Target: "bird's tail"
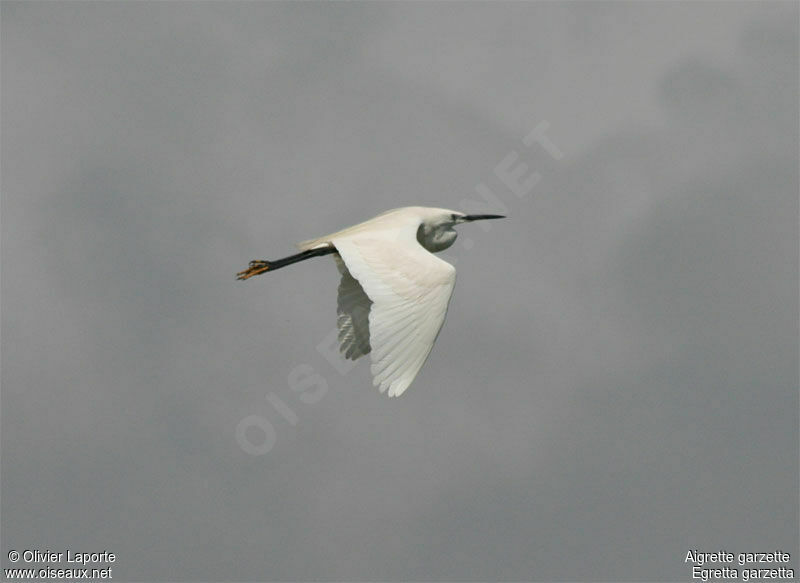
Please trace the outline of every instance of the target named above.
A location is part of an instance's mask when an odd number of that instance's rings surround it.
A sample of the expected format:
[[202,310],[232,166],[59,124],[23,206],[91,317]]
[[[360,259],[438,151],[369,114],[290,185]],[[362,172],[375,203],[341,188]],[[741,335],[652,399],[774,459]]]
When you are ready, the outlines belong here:
[[324,238],[311,239],[299,242],[296,246],[300,251],[306,251],[311,250],[317,248],[324,248],[332,246],[327,239],[330,237],[322,237]]

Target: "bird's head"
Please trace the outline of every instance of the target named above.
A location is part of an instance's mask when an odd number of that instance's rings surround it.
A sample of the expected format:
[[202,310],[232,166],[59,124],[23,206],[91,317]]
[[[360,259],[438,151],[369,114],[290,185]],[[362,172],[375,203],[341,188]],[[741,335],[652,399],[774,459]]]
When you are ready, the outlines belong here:
[[417,239],[420,244],[429,251],[436,252],[446,249],[454,243],[457,237],[457,232],[452,228],[456,225],[467,222],[490,219],[506,218],[502,215],[484,214],[467,214],[454,210],[431,208],[421,208],[421,222],[417,232]]

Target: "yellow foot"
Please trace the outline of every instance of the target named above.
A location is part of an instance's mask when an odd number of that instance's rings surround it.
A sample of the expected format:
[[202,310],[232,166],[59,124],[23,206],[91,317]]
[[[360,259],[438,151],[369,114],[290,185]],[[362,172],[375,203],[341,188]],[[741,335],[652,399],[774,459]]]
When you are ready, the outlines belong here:
[[248,269],[237,273],[237,280],[245,280],[257,275],[264,273],[269,270],[271,266],[268,261],[259,260],[255,260],[250,262]]

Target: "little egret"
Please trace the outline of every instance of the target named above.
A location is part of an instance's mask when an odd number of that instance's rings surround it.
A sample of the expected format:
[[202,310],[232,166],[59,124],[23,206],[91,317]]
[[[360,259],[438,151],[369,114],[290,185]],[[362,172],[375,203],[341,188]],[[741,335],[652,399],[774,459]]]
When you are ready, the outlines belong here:
[[455,267],[431,254],[449,248],[456,239],[455,225],[476,220],[504,218],[500,215],[470,215],[446,209],[419,207],[407,207],[388,211],[369,220],[329,235],[299,243],[300,253],[278,260],[255,260],[250,262],[249,268],[237,274],[237,279],[242,280],[317,256],[333,254],[341,277],[338,293],[338,336],[341,351],[346,358],[355,360],[371,352],[373,384],[391,397],[401,395],[413,381],[426,360],[443,324],[455,282]]

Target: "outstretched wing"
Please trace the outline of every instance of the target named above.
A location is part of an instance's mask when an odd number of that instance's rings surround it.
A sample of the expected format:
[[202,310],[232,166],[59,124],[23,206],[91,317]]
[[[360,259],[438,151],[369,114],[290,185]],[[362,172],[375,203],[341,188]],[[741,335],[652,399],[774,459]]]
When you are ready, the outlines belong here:
[[334,255],[337,267],[341,274],[341,281],[338,289],[337,322],[339,333],[340,350],[346,358],[355,360],[370,352],[369,314],[372,303],[357,280],[349,272],[344,262],[338,255]]
[[455,269],[420,246],[415,239],[399,241],[364,233],[355,237],[344,237],[332,241],[348,271],[359,284],[372,304],[369,313],[369,344],[371,348],[373,383],[390,396],[401,395],[415,378],[428,356],[444,321],[455,281]]

